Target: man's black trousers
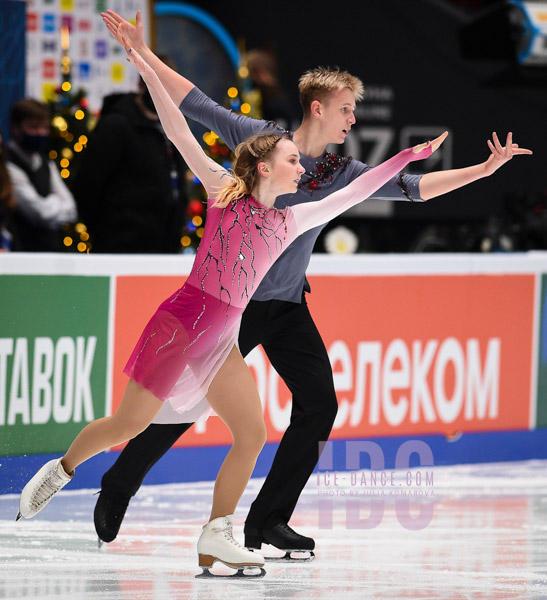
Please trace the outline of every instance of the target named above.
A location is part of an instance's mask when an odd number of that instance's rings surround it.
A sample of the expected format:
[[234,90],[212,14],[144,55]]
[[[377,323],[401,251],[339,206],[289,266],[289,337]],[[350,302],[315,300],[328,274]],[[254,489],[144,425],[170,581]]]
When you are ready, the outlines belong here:
[[[268,528],[279,523],[288,523],[300,495],[318,460],[319,443],[328,439],[337,411],[337,402],[334,390],[332,371],[326,349],[303,298],[302,304],[277,300],[263,301],[251,301],[243,314],[239,338],[239,345],[242,355],[246,356],[252,349],[261,344],[273,366],[292,393],[292,408],[290,424],[281,440],[269,473],[246,518],[246,525],[255,528]],[[130,441],[113,466],[103,476],[102,489],[105,494],[121,500],[128,499],[136,493],[148,471],[192,424],[184,423],[169,425],[151,425],[137,437]]]

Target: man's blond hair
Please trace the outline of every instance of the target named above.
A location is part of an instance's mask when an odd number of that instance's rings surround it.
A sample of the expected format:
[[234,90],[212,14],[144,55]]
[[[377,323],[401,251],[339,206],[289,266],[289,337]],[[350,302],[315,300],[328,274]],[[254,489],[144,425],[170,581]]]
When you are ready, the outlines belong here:
[[299,84],[299,89],[300,101],[306,118],[311,113],[311,103],[315,100],[325,102],[330,94],[346,88],[352,91],[356,101],[362,100],[364,93],[363,82],[358,78],[345,71],[340,71],[338,68],[334,69],[322,67],[318,67],[307,71],[300,77]]

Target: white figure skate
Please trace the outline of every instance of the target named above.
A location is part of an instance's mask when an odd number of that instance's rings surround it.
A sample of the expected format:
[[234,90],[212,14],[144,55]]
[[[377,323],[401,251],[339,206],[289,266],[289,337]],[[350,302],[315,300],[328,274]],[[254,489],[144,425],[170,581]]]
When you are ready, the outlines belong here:
[[[198,541],[197,546],[199,561],[199,566],[204,570],[196,578],[217,577],[240,577],[259,578],[265,575],[263,556],[257,552],[245,548],[233,538],[232,529],[232,515],[215,518],[204,526],[202,533]],[[216,561],[220,562],[229,567],[238,570],[234,575],[215,575],[209,571]]]
[[40,512],[49,502],[55,494],[63,488],[74,476],[74,472],[67,474],[64,469],[59,458],[50,461],[43,466],[39,470],[24,487],[21,494],[19,508],[19,512],[16,518],[16,522],[21,518],[30,519]]

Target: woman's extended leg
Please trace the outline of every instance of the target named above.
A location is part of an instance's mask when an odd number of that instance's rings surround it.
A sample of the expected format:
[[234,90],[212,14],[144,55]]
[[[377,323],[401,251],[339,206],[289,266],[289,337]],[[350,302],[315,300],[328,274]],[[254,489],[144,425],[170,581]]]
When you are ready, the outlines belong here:
[[233,437],[233,444],[220,469],[215,484],[211,520],[221,516],[233,514],[240,498],[249,480],[259,454],[266,440],[266,432],[260,400],[254,379],[239,350],[235,346],[215,377],[207,394],[208,401],[211,406],[228,427]]
[[106,449],[123,442],[137,435],[147,427],[161,408],[163,402],[130,379],[119,408],[113,416],[99,419],[87,425],[78,435],[62,459],[54,459],[43,465],[24,487],[21,494],[17,519],[33,517],[45,507],[56,493],[62,489],[71,479],[75,468],[86,460]]
[[140,433],[151,423],[163,404],[157,397],[130,378],[121,403],[114,415],[98,419],[88,424],[77,436],[62,459],[61,463],[66,472],[70,473],[79,465],[88,459],[106,449],[122,443],[134,437]]

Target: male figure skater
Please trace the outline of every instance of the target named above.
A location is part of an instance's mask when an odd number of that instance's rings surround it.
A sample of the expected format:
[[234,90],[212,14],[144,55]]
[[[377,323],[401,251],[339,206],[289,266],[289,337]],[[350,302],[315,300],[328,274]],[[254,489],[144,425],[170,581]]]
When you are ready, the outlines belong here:
[[[292,393],[292,409],[290,423],[280,443],[270,471],[247,517],[244,530],[246,547],[259,549],[264,542],[286,551],[286,560],[294,550],[314,551],[315,543],[312,538],[298,534],[288,524],[298,499],[318,460],[319,443],[328,439],[337,411],[337,402],[328,354],[308,309],[305,296],[310,290],[305,273],[315,241],[323,227],[318,227],[299,237],[270,269],[243,314],[239,337],[239,346],[243,357],[261,343],[272,364]],[[302,123],[292,134],[307,172],[302,176],[297,193],[280,197],[275,204],[277,208],[318,200],[349,183],[371,167],[359,161],[325,152],[328,143],[342,144],[355,121],[355,105],[363,96],[362,82],[346,72],[319,68],[307,72],[300,78],[299,89],[303,113]],[[100,539],[109,542],[116,537],[130,499],[139,488],[145,475],[155,463],[193,423],[205,407],[204,403],[190,413],[177,414],[166,405],[152,425],[128,444],[116,462],[102,479],[102,488],[95,510],[95,525]],[[173,100],[184,114],[214,131],[233,149],[250,135],[261,130],[279,128],[276,124],[235,114],[211,100],[189,81],[162,63],[144,43],[140,11],[134,27],[111,10],[102,15],[109,30],[120,44],[123,35],[156,72]],[[390,200],[425,201],[490,175],[515,155],[532,153],[513,144],[511,133],[503,147],[495,134],[488,144],[491,154],[485,162],[465,168],[419,175],[400,174],[379,190],[374,196]]]

